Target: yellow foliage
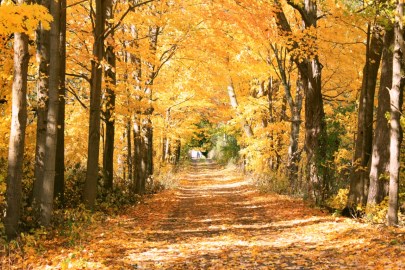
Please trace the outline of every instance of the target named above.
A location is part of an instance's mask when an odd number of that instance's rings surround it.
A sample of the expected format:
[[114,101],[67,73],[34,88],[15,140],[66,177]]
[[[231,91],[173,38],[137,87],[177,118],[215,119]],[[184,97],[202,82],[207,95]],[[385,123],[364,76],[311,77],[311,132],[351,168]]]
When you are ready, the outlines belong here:
[[341,210],[346,206],[348,197],[349,189],[339,189],[338,193],[333,197],[327,201],[327,204],[332,208]]
[[52,17],[49,13],[47,9],[43,6],[37,4],[29,5],[25,4],[19,5],[9,4],[5,4],[0,6],[0,35],[9,35],[15,32],[22,32],[28,34],[30,34],[37,29],[40,22],[42,25],[45,29],[50,29],[50,22],[52,21]]

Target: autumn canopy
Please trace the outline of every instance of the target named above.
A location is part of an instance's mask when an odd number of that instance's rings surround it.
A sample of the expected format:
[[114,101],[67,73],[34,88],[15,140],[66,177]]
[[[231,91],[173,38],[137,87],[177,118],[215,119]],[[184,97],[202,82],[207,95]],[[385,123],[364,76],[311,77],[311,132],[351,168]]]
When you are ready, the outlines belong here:
[[269,191],[301,197],[313,204],[348,216],[367,217],[368,221],[399,225],[400,205],[404,202],[405,153],[402,132],[405,122],[403,114],[404,14],[402,0],[262,0],[83,0],[0,0],[0,158],[0,213],[0,235],[10,240],[34,228],[49,228],[69,209],[104,211],[122,205],[138,203],[142,197],[168,186],[167,181],[179,169],[199,160],[212,160],[221,165],[231,164],[258,185]]

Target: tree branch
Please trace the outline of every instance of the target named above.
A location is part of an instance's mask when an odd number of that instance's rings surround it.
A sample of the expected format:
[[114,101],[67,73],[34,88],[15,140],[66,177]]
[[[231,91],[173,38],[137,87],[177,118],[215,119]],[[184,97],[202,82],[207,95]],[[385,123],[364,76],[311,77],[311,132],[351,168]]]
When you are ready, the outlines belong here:
[[306,26],[307,25],[311,25],[311,23],[308,17],[306,12],[303,8],[303,7],[295,3],[291,0],[287,0],[287,4],[289,5],[299,12]]
[[141,6],[152,2],[156,0],[146,0],[148,1],[141,2],[129,7],[120,18],[118,21],[116,25],[105,30],[103,34],[104,38],[108,37],[112,32],[113,32],[120,26],[127,15],[136,8]]
[[83,108],[87,110],[88,108],[81,100],[76,93],[71,87],[69,87],[65,89],[67,90],[67,91],[72,94],[81,105]]
[[82,74],[79,74],[65,73],[65,75],[73,77],[85,79],[86,81],[90,83],[91,82],[90,77],[89,79],[86,75]]

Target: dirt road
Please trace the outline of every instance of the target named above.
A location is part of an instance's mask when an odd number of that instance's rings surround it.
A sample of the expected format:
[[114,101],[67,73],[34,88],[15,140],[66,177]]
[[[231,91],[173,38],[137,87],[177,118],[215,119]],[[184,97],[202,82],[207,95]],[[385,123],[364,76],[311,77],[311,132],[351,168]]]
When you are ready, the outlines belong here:
[[405,269],[405,248],[404,231],[399,229],[394,230],[359,223],[349,219],[333,217],[308,207],[301,201],[278,195],[260,194],[239,174],[230,169],[223,169],[212,163],[197,163],[181,176],[180,185],[176,190],[162,192],[147,199],[144,203],[132,208],[124,215],[108,219],[103,223],[93,225],[88,232],[84,233],[83,240],[72,248],[59,248],[45,253],[45,264],[31,267],[55,269],[203,269]]

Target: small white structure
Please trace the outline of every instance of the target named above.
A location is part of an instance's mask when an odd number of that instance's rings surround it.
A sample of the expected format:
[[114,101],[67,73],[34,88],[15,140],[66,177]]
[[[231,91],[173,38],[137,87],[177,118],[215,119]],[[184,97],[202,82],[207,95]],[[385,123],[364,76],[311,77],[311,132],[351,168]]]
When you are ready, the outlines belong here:
[[190,155],[191,159],[200,159],[204,157],[202,153],[200,153],[202,152],[198,150],[194,150],[194,149],[190,151]]

